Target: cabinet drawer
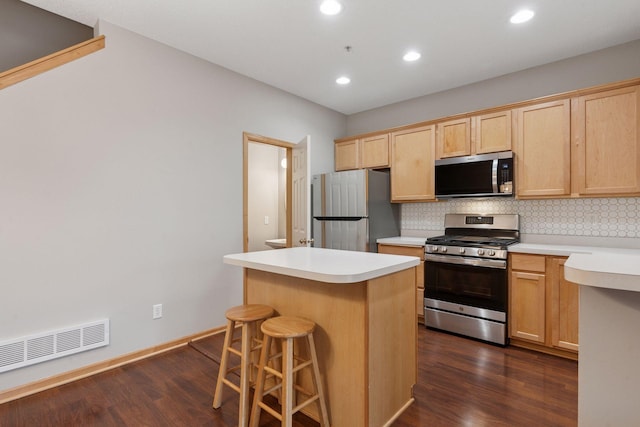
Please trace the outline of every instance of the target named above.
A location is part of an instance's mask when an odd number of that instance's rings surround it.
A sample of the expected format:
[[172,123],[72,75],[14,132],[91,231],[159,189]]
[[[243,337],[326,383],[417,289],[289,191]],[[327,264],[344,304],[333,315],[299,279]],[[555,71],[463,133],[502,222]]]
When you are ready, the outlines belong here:
[[511,266],[512,270],[519,270],[537,272],[541,273],[545,273],[545,256],[539,255],[515,254],[511,254]]
[[390,254],[419,257],[422,261],[424,258],[424,247],[420,246],[402,246],[398,245],[378,244],[378,253]]

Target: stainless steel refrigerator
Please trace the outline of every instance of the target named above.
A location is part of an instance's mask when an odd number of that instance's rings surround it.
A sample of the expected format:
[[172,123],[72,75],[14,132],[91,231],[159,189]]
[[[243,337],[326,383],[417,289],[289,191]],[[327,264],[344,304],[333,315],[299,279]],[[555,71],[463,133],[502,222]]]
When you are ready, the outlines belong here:
[[363,169],[315,175],[312,179],[312,228],[313,246],[327,248],[361,251],[377,252],[377,238],[400,236],[400,207],[390,202],[390,178],[388,172]]

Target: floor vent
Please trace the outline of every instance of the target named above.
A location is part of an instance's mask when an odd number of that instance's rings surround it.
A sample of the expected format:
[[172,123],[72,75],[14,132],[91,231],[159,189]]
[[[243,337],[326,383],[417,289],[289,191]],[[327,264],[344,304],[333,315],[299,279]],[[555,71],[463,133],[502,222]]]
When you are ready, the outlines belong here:
[[58,358],[104,346],[109,345],[109,318],[72,327],[26,336],[11,340],[0,342],[0,373],[45,361]]

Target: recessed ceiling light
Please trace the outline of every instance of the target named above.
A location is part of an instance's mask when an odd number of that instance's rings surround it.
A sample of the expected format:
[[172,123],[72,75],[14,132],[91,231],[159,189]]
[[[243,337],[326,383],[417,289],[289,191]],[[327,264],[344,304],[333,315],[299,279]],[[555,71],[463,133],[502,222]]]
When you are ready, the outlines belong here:
[[534,14],[534,12],[530,10],[525,9],[517,12],[510,18],[510,22],[516,24],[523,23],[528,21],[533,18]]
[[349,84],[351,80],[347,77],[346,76],[342,76],[336,79],[336,83],[341,85],[345,85]]
[[342,9],[342,5],[336,0],[325,0],[321,3],[320,7],[320,11],[324,14],[329,15],[335,15],[341,12]]
[[415,61],[419,59],[421,56],[422,55],[418,52],[414,51],[409,51],[403,56],[403,60],[409,62]]

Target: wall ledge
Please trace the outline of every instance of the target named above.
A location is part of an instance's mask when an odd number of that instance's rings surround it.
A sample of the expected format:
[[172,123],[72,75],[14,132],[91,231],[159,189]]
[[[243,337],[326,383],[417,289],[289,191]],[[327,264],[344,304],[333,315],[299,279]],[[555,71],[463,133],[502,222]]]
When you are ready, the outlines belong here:
[[22,65],[0,73],[0,90],[65,64],[102,49],[105,47],[105,36],[102,35],[75,45]]

